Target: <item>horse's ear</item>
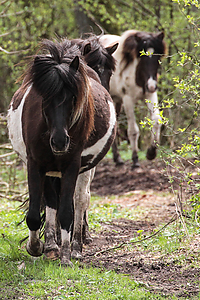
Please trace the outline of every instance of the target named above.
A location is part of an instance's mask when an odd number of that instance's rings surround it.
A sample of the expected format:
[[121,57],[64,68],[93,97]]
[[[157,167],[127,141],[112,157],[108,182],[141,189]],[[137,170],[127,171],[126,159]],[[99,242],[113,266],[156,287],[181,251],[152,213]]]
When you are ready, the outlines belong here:
[[164,32],[160,32],[157,34],[157,38],[161,40],[165,39],[164,38]]
[[91,50],[91,45],[92,44],[88,43],[84,46],[83,52],[83,56],[84,56],[90,52]]
[[78,70],[79,64],[79,58],[80,57],[76,56],[75,57],[70,64],[70,68],[73,68],[76,72]]
[[115,43],[114,45],[107,47],[106,48],[106,49],[108,53],[108,54],[112,55],[116,50],[119,44],[120,43]]

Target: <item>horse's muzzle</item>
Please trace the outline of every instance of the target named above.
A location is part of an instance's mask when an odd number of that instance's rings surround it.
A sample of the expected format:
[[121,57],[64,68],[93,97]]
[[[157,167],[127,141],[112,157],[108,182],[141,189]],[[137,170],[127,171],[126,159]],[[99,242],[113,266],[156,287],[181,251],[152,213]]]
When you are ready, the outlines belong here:
[[50,145],[53,153],[56,155],[61,155],[65,154],[68,150],[70,142],[70,138],[69,136],[65,136],[65,138],[61,138],[63,139],[56,137],[51,137],[50,141]]
[[146,91],[150,93],[154,93],[157,89],[157,81],[151,78],[149,78],[146,85]]

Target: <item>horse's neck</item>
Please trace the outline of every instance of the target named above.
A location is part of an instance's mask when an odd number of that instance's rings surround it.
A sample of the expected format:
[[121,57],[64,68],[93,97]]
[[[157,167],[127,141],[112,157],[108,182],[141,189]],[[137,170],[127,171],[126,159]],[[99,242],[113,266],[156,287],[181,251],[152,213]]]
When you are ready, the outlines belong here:
[[98,82],[99,83],[101,83],[100,79],[98,75],[91,67],[87,66],[87,74],[89,77],[90,78],[91,78]]

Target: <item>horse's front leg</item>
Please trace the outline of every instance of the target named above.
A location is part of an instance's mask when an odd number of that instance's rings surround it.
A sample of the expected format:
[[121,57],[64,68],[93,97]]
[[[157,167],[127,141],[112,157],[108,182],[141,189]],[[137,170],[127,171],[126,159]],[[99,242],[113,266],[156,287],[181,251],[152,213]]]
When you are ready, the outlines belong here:
[[26,248],[28,253],[33,256],[38,256],[42,255],[44,248],[44,246],[42,242],[39,238],[40,227],[41,223],[40,210],[40,206],[42,194],[44,175],[39,170],[34,161],[30,158],[29,157],[27,166],[28,172],[28,176],[29,198],[29,208],[28,213],[26,219],[27,225],[29,229],[29,237]]
[[153,92],[155,93],[148,94],[148,98],[147,105],[150,112],[151,118],[153,125],[151,133],[151,145],[147,150],[147,159],[151,160],[155,158],[156,156],[157,149],[157,145],[160,141],[160,135],[161,123],[162,117],[161,119],[160,113],[158,107],[158,103],[157,92]]
[[70,238],[73,224],[74,216],[74,205],[73,200],[75,188],[80,166],[80,159],[78,163],[77,161],[71,163],[70,165],[65,172],[62,173],[61,183],[61,187],[60,204],[58,212],[58,219],[60,223],[61,229],[61,247],[60,251],[61,263],[62,265],[71,266],[72,266],[72,264],[70,260],[71,259],[71,255]]
[[134,99],[128,95],[125,95],[123,98],[123,103],[125,112],[127,117],[128,127],[128,137],[131,145],[132,153],[132,160],[133,164],[132,167],[135,168],[139,167],[140,166],[138,160],[138,154],[137,154],[139,150],[138,148],[139,130],[138,126],[136,122],[135,114],[134,110],[135,106]]
[[86,209],[84,213],[83,226],[82,233],[83,243],[86,244],[90,244],[92,242],[92,238],[89,231],[88,218],[88,213],[90,201],[91,194],[90,191],[90,187],[95,174],[96,167],[92,169],[91,172],[89,180],[87,187],[87,193],[88,197],[87,198],[87,202]]
[[44,237],[45,235],[44,255],[48,258],[53,260],[59,258],[59,250],[57,238],[57,212],[59,200],[60,190],[60,178],[46,176],[45,178],[44,189],[44,195],[46,207],[46,217],[45,232]]
[[[95,170],[95,168],[92,169],[79,175],[76,183],[76,187],[75,191],[74,200],[75,211],[74,216],[74,227],[72,241],[71,250],[72,248],[72,258],[77,259],[81,259],[82,257],[82,250],[83,238],[87,239],[91,239],[89,233],[87,215],[88,217],[88,210],[90,198],[90,188],[91,182],[94,176]],[[85,221],[84,226],[83,225],[83,221],[84,223]]]

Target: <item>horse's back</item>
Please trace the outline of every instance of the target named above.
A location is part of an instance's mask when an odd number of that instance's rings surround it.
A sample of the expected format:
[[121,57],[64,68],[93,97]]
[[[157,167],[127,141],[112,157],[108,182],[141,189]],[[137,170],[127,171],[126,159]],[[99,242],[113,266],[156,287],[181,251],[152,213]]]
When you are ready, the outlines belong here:
[[113,35],[108,34],[104,35],[100,38],[101,45],[102,44],[105,48],[113,45],[116,43],[119,43],[120,41],[120,39],[121,37],[117,35]]

